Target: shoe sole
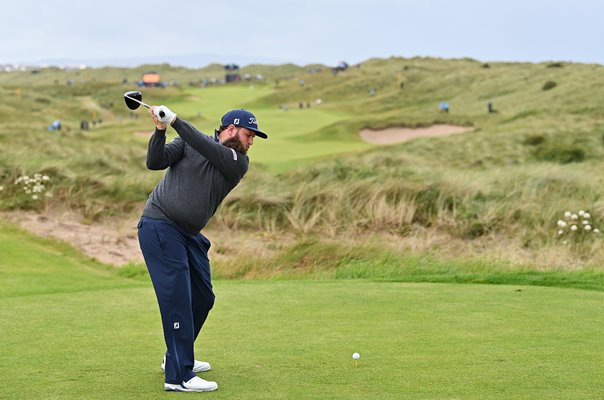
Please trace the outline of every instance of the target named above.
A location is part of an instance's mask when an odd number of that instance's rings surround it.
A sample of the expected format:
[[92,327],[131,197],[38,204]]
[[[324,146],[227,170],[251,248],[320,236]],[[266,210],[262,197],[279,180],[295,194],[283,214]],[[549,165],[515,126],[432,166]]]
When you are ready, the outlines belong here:
[[177,384],[165,384],[164,387],[165,391],[189,392],[208,392],[215,391],[219,388],[218,387],[205,389],[189,389]]

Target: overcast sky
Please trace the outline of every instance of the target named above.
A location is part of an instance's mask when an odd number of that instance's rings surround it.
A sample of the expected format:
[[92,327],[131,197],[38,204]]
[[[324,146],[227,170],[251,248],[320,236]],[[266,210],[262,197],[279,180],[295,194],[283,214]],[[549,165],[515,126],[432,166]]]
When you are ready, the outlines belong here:
[[318,0],[280,1],[272,0],[224,1],[180,0],[158,1],[106,0],[99,2],[68,0],[13,0],[3,2],[0,29],[0,63],[39,62],[51,60],[71,60],[95,63],[127,64],[140,60],[147,62],[166,62],[198,67],[210,62],[269,63],[293,62],[299,65],[318,63],[333,65],[342,60],[353,64],[371,58],[427,56],[450,58],[470,57],[482,61],[568,61],[604,64],[604,0],[455,0]]

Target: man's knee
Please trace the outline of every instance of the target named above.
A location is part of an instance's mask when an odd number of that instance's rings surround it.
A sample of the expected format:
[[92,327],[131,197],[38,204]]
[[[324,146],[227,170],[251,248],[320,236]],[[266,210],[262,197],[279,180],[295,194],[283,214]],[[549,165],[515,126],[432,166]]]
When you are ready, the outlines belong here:
[[206,304],[207,310],[209,311],[213,308],[215,301],[215,296],[212,292],[208,297]]
[[215,296],[213,293],[209,293],[196,301],[193,307],[195,313],[199,313],[201,314],[209,312],[213,307],[215,302]]

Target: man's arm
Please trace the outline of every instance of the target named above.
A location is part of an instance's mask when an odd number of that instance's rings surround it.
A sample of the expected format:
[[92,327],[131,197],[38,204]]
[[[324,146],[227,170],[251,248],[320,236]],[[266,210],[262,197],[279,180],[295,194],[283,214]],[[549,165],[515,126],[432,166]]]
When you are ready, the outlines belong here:
[[249,162],[247,156],[223,145],[213,140],[213,139],[199,131],[186,121],[176,117],[172,123],[172,126],[176,131],[180,137],[185,142],[211,162],[216,167],[217,167],[226,178],[232,181],[237,181],[241,180],[247,171]]
[[173,165],[181,159],[184,153],[184,143],[181,138],[176,138],[166,145],[166,130],[157,128],[150,139],[148,148],[146,165],[149,170],[162,170]]

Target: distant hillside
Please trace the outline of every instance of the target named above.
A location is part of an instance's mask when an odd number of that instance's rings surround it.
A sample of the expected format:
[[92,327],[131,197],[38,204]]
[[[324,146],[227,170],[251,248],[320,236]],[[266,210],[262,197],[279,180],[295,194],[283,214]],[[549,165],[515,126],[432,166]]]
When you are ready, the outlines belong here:
[[[162,80],[168,82],[177,81],[184,84],[190,81],[197,81],[207,78],[212,79],[225,79],[224,65],[215,63],[196,69],[173,66],[169,64],[146,64],[133,68],[106,67],[81,69],[77,68],[61,69],[57,67],[39,68],[29,71],[0,72],[0,84],[10,86],[64,85],[69,81],[78,84],[94,82],[98,83],[115,84],[121,83],[125,79],[130,82],[135,82],[141,80],[144,73],[150,71],[158,72],[161,76]],[[301,67],[293,64],[273,65],[255,64],[239,68],[242,75],[247,73],[253,76],[260,74],[269,79],[281,79],[285,77],[291,77],[315,66]]]
[[[604,218],[604,187],[601,172],[604,168],[604,66],[566,63],[483,63],[468,59],[395,58],[370,60],[336,73],[326,66],[263,65],[249,66],[239,72],[265,76],[265,80],[211,86],[205,90],[186,82],[225,74],[219,64],[196,70],[151,64],[134,69],[88,69],[80,71],[43,70],[37,73],[0,73],[0,139],[0,184],[6,188],[0,198],[0,209],[41,207],[23,200],[11,183],[22,174],[40,171],[53,176],[55,196],[46,202],[76,208],[91,220],[138,210],[160,175],[144,170],[148,121],[128,113],[122,104],[121,93],[133,87],[121,83],[125,77],[131,83],[148,70],[157,70],[165,80],[179,80],[181,86],[144,90],[149,102],[173,104],[200,126],[211,128],[223,108],[244,105],[258,111],[275,135],[264,145],[254,144],[251,173],[223,205],[214,225],[245,230],[278,231],[329,238],[358,238],[367,235],[387,235],[387,242],[424,252],[436,251],[456,257],[485,255],[523,264],[575,268],[604,264],[602,241],[592,232],[579,235],[558,234],[557,222],[566,211],[589,210],[596,228]],[[447,137],[415,140],[390,147],[371,146],[359,140],[359,129],[398,126],[428,126],[439,122],[474,127],[473,132]],[[59,115],[69,129],[56,136],[46,131],[46,126]],[[79,120],[103,118],[102,125],[93,130],[80,131]],[[438,111],[441,101],[449,104],[449,113]]]

